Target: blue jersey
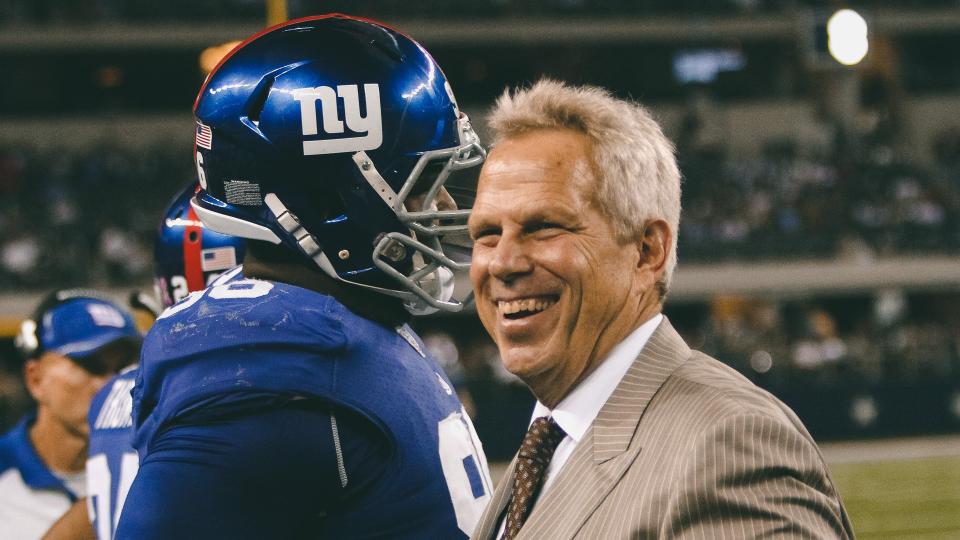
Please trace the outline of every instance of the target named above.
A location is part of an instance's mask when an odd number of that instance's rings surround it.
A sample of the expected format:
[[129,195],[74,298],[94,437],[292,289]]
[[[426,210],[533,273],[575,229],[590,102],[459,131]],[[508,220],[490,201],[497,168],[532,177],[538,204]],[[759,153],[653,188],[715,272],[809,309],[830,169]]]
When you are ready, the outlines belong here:
[[[452,388],[452,384],[409,327],[388,328],[356,315],[332,297],[287,284],[244,278],[238,268],[223,275],[206,290],[194,293],[162,314],[145,339],[134,397],[135,443],[143,464],[149,459],[155,443],[172,426],[187,420],[195,426],[206,410],[215,410],[220,417],[256,411],[257,403],[275,403],[279,398],[320,401],[373,425],[390,448],[383,454],[388,462],[361,495],[330,508],[315,509],[326,516],[322,536],[333,538],[463,538],[470,534],[490,496],[491,483],[480,443]],[[338,455],[343,487],[349,484],[342,467],[351,457]],[[224,504],[224,514],[210,519],[229,519],[230,505]],[[276,466],[264,459],[264,469]]]
[[138,469],[138,456],[133,447],[132,408],[131,391],[134,385],[137,372],[135,366],[130,366],[109,381],[93,398],[88,415],[90,430],[89,455],[86,466],[87,474],[88,512],[99,540],[109,540],[113,537],[125,499]]

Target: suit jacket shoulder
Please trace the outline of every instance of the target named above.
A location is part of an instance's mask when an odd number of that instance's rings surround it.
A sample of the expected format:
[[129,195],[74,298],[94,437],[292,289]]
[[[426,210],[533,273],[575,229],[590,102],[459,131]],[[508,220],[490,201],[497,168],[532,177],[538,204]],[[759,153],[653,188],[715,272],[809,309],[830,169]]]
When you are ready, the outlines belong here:
[[[788,406],[767,391],[757,386],[731,367],[699,351],[691,351],[689,359],[678,367],[665,381],[649,408],[669,408],[673,416],[695,415],[701,417],[704,424],[710,425],[730,417],[755,415],[795,428],[813,443],[813,439],[809,435],[799,419]],[[675,407],[677,399],[684,401],[684,407]]]
[[[840,538],[853,537],[852,528],[820,450],[797,416],[781,401],[724,364],[702,353],[693,352],[688,360],[667,379],[650,405],[638,428],[638,441],[648,459],[660,449],[658,465],[669,469],[669,486],[663,492],[664,506],[655,536],[659,538],[681,537],[736,538],[770,535],[793,537]],[[674,422],[673,434],[665,434],[664,422]],[[672,456],[665,451],[674,448]]]

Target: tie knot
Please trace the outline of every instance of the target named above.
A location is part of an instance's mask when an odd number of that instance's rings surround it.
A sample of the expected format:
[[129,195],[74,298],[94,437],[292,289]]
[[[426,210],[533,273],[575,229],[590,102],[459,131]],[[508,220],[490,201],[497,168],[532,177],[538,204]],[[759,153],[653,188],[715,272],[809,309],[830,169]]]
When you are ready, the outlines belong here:
[[549,461],[561,441],[565,438],[566,434],[553,418],[543,416],[534,420],[524,438],[519,453],[520,457],[533,458]]

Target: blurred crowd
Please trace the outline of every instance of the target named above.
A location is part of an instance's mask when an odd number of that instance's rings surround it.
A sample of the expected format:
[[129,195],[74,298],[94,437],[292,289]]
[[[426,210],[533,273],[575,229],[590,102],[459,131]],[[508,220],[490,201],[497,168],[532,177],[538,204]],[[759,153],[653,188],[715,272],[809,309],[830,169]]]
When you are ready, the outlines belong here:
[[960,129],[947,127],[935,139],[932,165],[922,165],[908,159],[898,146],[903,138],[891,124],[881,117],[864,133],[849,134],[823,113],[807,126],[798,126],[796,138],[766,141],[761,156],[746,159],[729,153],[722,141],[722,131],[710,128],[713,117],[699,114],[697,106],[691,106],[678,139],[678,153],[684,177],[683,208],[679,249],[683,260],[750,259],[776,257],[849,257],[865,259],[897,253],[956,253],[960,248]]
[[[702,130],[694,117],[678,137],[679,156],[685,177],[679,251],[682,260],[692,262],[725,259],[855,257],[865,259],[899,253],[960,253],[960,129],[947,129],[937,138],[934,165],[926,168],[904,158],[878,134],[847,142],[824,125],[820,145],[771,140],[760,157],[744,158],[728,153]],[[185,149],[174,146],[158,146],[147,151],[101,146],[82,152],[38,151],[22,147],[0,147],[0,286],[0,290],[31,289],[86,283],[115,286],[142,282],[150,275],[149,262],[158,216],[169,199],[194,174]]]
[[[787,11],[805,8],[836,8],[838,3],[828,0],[476,0],[472,2],[452,2],[433,0],[412,3],[399,0],[326,0],[322,2],[307,0],[288,0],[289,10],[293,16],[322,12],[344,12],[360,15],[427,17],[473,16],[490,17],[545,14],[556,15],[664,14],[694,11],[705,14],[730,14]],[[264,16],[263,0],[212,0],[201,2],[174,0],[158,3],[145,0],[57,0],[41,2],[30,0],[0,0],[0,21],[43,23],[72,23],[118,21],[145,21],[182,20],[188,17],[193,21],[208,20],[258,21]],[[885,7],[912,8],[956,6],[955,0],[912,0],[907,2],[890,0],[861,0],[856,6],[862,8]]]
[[188,148],[160,146],[144,151],[111,146],[100,146],[83,152],[39,151],[23,147],[0,147],[0,272],[0,290],[34,289],[81,284],[118,284],[143,283],[149,275],[153,241],[161,213],[176,191],[193,178]]
[[791,405],[817,437],[830,438],[946,431],[960,426],[960,316],[954,308],[958,295],[915,295],[909,298],[899,291],[889,290],[870,296],[855,296],[779,303],[738,298],[716,298],[707,311],[688,320],[683,332],[692,344],[716,356]]

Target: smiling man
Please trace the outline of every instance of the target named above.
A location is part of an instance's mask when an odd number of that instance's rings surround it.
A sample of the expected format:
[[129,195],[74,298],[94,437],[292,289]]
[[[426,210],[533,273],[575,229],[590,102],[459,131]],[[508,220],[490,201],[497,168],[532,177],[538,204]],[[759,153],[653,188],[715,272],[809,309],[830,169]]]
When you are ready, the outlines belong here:
[[671,145],[649,114],[639,105],[613,98],[603,89],[543,81],[528,89],[503,94],[490,118],[495,145],[483,167],[469,227],[475,242],[471,274],[480,318],[499,348],[505,367],[525,381],[538,399],[527,436],[480,522],[475,538],[742,538],[759,536],[851,537],[853,531],[817,446],[795,415],[782,403],[718,361],[688,347],[661,313],[676,262],[676,240],[680,211],[680,176]]

